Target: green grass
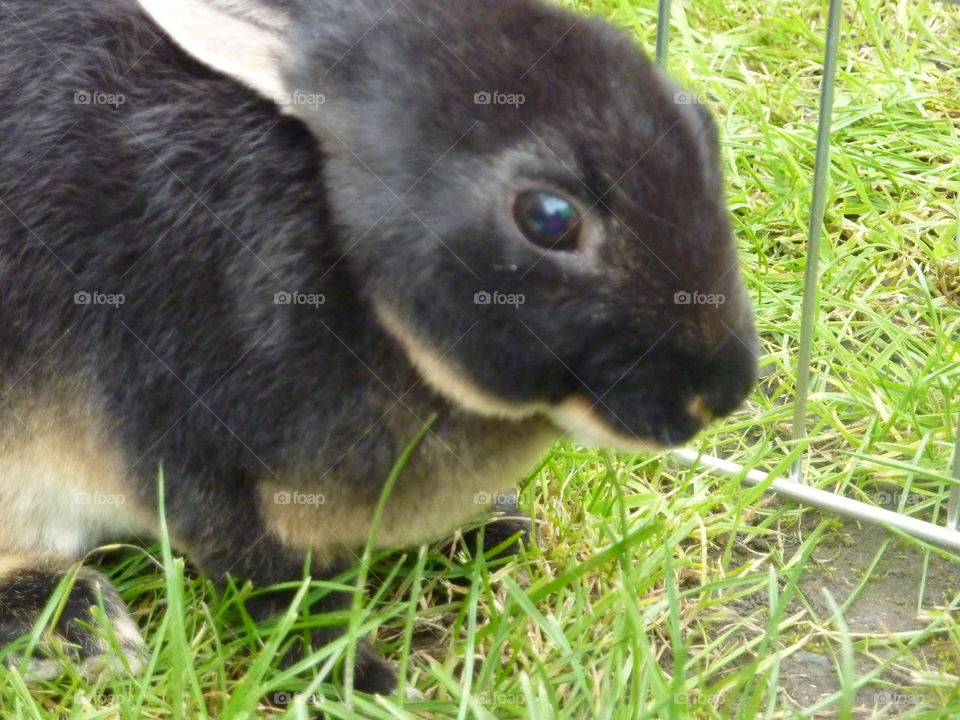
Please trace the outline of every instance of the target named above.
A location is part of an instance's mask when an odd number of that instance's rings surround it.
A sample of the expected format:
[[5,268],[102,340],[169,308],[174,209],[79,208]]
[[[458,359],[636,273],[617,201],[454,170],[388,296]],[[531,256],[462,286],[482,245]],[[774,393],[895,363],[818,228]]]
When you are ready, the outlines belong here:
[[[525,480],[523,500],[539,523],[540,544],[518,559],[493,567],[465,551],[448,558],[434,548],[372,558],[370,572],[354,570],[336,582],[367,585],[350,614],[353,632],[371,632],[422,699],[348,697],[328,682],[336,663],[350,652],[346,640],[319,651],[287,672],[272,662],[288,631],[303,632],[329,618],[289,614],[259,628],[241,610],[249,587],[217,593],[164,547],[114,552],[103,563],[144,630],[153,655],[145,674],[88,684],[75,674],[29,689],[16,672],[0,672],[0,717],[165,718],[280,714],[259,705],[260,698],[282,692],[294,697],[284,717],[307,718],[307,696],[324,697],[331,718],[678,718],[960,718],[960,585],[928,598],[952,567],[948,555],[907,539],[881,542],[856,564],[841,560],[867,542],[859,530],[744,487],[736,479],[683,468],[665,456],[622,457],[561,445]],[[929,0],[858,0],[845,3],[809,418],[808,483],[869,502],[893,490],[904,490],[904,512],[940,519],[960,403],[960,7]],[[701,0],[673,5],[669,69],[713,107],[720,123],[729,199],[763,344],[762,381],[746,408],[699,437],[695,447],[753,468],[783,471],[795,447],[789,440],[825,19],[825,1]],[[865,629],[851,609],[906,562],[918,577],[897,587],[913,626],[904,630]],[[571,5],[605,14],[653,48],[657,4],[651,0],[584,0]],[[812,657],[833,681],[818,699],[801,703],[790,694],[799,657]],[[328,591],[329,583],[295,583],[304,599]]]

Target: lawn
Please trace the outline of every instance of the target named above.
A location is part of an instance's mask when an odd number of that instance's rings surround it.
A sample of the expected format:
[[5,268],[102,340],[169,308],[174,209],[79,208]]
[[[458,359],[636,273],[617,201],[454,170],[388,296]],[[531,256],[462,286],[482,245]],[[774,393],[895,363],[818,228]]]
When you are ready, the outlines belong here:
[[[346,642],[323,649],[289,670],[279,670],[275,658],[288,630],[302,631],[332,618],[289,615],[258,628],[240,610],[248,587],[217,592],[163,545],[116,549],[97,557],[130,605],[153,653],[142,677],[117,676],[92,685],[75,673],[29,689],[17,672],[0,672],[0,716],[14,718],[308,717],[310,704],[322,704],[331,718],[746,718],[960,718],[960,558],[914,541],[806,510],[702,469],[687,469],[666,455],[622,456],[561,444],[523,481],[522,500],[537,522],[538,543],[515,559],[491,564],[462,547],[446,552],[441,545],[374,557],[369,571],[355,570],[339,580],[369,588],[350,614],[355,632],[374,632],[379,647],[399,665],[409,697],[347,696],[329,682],[332,668],[349,650]],[[844,3],[808,430],[806,481],[818,487],[928,519],[943,518],[960,395],[960,6],[933,0],[858,0]],[[762,343],[761,382],[744,409],[700,435],[692,447],[755,469],[783,474],[801,448],[790,441],[804,265],[825,32],[826,2],[756,0],[696,0],[673,4],[668,68],[714,111],[721,131],[729,202]],[[569,4],[607,16],[652,50],[656,35],[654,0],[584,0]],[[326,592],[324,583],[303,583],[301,597]]]

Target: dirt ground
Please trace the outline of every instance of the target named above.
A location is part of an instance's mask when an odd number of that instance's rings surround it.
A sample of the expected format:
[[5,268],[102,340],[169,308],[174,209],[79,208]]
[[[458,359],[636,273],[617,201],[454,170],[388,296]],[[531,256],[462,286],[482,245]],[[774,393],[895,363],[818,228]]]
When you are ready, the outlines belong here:
[[[798,583],[812,609],[816,625],[833,631],[832,612],[821,588],[826,588],[839,606],[843,604],[863,579],[884,541],[890,540],[871,577],[844,615],[855,649],[857,675],[866,674],[910,642],[912,633],[930,626],[931,615],[943,610],[960,592],[960,563],[931,554],[925,567],[923,551],[877,527],[844,520],[817,545]],[[942,632],[916,646],[856,694],[854,718],[904,718],[925,710],[935,712],[924,717],[960,718],[960,697],[954,710],[945,709],[929,686],[917,682],[918,673],[955,689],[960,661],[960,647]],[[796,707],[809,707],[840,688],[837,670],[840,643],[815,635],[803,648],[782,660],[780,688]],[[831,706],[815,717],[836,717],[837,706]],[[793,611],[804,608],[799,601]]]

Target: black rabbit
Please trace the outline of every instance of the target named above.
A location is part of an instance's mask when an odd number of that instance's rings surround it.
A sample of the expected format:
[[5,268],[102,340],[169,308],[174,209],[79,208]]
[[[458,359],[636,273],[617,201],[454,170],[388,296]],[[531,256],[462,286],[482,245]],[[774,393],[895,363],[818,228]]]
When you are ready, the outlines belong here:
[[[206,575],[268,585],[301,577],[308,550],[316,577],[331,577],[354,563],[390,468],[429,418],[435,418],[396,482],[377,534],[378,546],[405,546],[437,539],[484,513],[483,503],[512,484],[560,436],[631,450],[678,444],[740,403],[755,381],[755,339],[723,197],[715,127],[706,109],[678,89],[620,30],[533,0],[46,0],[3,0],[0,15],[0,646],[27,632],[71,561],[106,540],[157,534],[158,467],[162,465],[171,539]],[[84,626],[99,586],[123,648],[136,665],[144,651],[137,628],[103,575],[83,569],[56,629],[92,673],[108,661],[105,641]],[[389,664],[366,643],[358,650],[357,688],[388,693],[396,682]],[[291,597],[280,592],[254,609],[261,618],[287,606]],[[314,610],[342,608],[349,596],[334,593]],[[322,644],[341,631],[331,628],[313,639]],[[33,669],[52,673],[41,654]]]

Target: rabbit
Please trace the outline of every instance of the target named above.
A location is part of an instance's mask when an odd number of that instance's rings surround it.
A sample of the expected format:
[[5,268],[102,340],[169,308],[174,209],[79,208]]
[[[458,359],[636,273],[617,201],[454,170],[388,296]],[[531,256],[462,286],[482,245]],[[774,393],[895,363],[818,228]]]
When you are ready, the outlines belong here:
[[[441,539],[482,516],[490,499],[509,489],[559,438],[636,453],[684,443],[711,420],[737,409],[755,383],[757,344],[724,198],[716,126],[709,112],[658,69],[626,33],[605,22],[536,0],[130,0],[5,0],[0,6],[0,603],[0,648],[31,630],[56,585],[84,554],[108,541],[158,537],[161,484],[170,540],[206,577],[264,587],[304,577],[331,579],[356,564],[387,478],[409,448],[375,534],[376,548],[403,548]],[[82,567],[48,643],[63,642],[86,673],[143,665],[146,653],[139,629],[104,575]],[[365,638],[357,648],[356,689],[391,694],[398,680],[390,663]],[[288,607],[292,592],[259,594],[250,612],[264,620]],[[90,610],[101,596],[124,658],[114,657]],[[349,606],[350,592],[332,591],[308,610],[326,613]],[[41,647],[29,666],[39,676],[57,671]],[[315,631],[313,648],[342,635],[343,627]]]

